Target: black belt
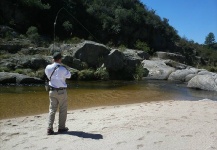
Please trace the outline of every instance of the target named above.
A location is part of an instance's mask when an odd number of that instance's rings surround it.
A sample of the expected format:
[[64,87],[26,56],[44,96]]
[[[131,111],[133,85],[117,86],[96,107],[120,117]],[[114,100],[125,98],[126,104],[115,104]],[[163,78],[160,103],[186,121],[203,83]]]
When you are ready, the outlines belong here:
[[59,88],[55,88],[50,86],[50,89],[51,91],[58,90],[56,91],[61,90],[67,89],[63,87]]

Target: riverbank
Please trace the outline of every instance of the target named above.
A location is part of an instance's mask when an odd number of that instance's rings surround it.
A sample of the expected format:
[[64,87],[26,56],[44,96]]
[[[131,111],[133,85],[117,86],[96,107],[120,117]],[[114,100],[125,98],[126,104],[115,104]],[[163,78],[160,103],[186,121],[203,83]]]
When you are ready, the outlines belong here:
[[[127,105],[98,107],[86,109],[74,110],[68,112],[67,127],[69,127],[69,132],[62,134],[57,134],[50,136],[46,135],[47,114],[0,120],[1,141],[0,150],[13,149],[50,149],[54,150],[58,149],[91,150],[124,150],[133,150],[137,149],[150,150],[197,150],[211,150],[217,149],[217,102],[205,99],[198,101],[170,101],[147,102]],[[54,126],[54,130],[57,131],[57,123],[58,115],[57,113]]]

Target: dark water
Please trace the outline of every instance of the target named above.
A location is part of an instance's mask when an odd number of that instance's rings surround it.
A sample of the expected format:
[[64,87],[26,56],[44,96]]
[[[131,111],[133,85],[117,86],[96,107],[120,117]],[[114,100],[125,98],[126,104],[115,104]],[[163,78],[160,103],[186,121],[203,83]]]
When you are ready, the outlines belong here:
[[[217,92],[213,92],[186,88],[185,84],[174,83],[166,81],[146,80],[138,82],[132,81],[106,81],[102,82],[98,81],[88,82],[68,82],[69,86],[67,90],[68,94],[68,106],[69,110],[74,109],[85,108],[98,106],[113,105],[128,104],[144,102],[152,101],[171,100],[197,100],[207,98],[214,100],[217,100]],[[37,86],[0,86],[0,119],[31,115],[35,115],[48,112],[49,101],[48,96],[48,92],[45,91],[43,85],[39,85]]]

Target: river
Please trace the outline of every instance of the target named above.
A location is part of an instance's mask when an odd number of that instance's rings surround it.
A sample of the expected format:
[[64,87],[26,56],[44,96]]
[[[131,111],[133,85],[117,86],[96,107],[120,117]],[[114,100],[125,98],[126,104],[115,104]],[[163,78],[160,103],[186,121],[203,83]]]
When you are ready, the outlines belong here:
[[[214,100],[217,100],[217,92],[206,91],[202,90],[191,89],[187,88],[185,84],[171,82],[167,81],[155,80],[144,80],[142,81],[90,81],[86,82],[78,81],[72,81],[68,82],[68,90],[67,88],[68,96],[68,110],[89,108],[90,107],[102,106],[117,105],[137,103],[144,102],[156,101],[169,100],[198,100],[206,98]],[[49,102],[48,95],[43,85],[15,86],[6,86],[0,85],[0,119],[19,117],[21,116],[36,115],[43,113],[48,113]]]

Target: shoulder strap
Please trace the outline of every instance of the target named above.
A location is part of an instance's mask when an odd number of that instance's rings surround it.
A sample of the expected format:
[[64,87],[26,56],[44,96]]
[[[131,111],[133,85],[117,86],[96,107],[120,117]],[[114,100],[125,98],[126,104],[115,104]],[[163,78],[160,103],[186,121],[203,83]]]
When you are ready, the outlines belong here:
[[50,77],[50,81],[49,79],[50,82],[52,76],[54,72],[60,65],[57,65],[54,69]]

